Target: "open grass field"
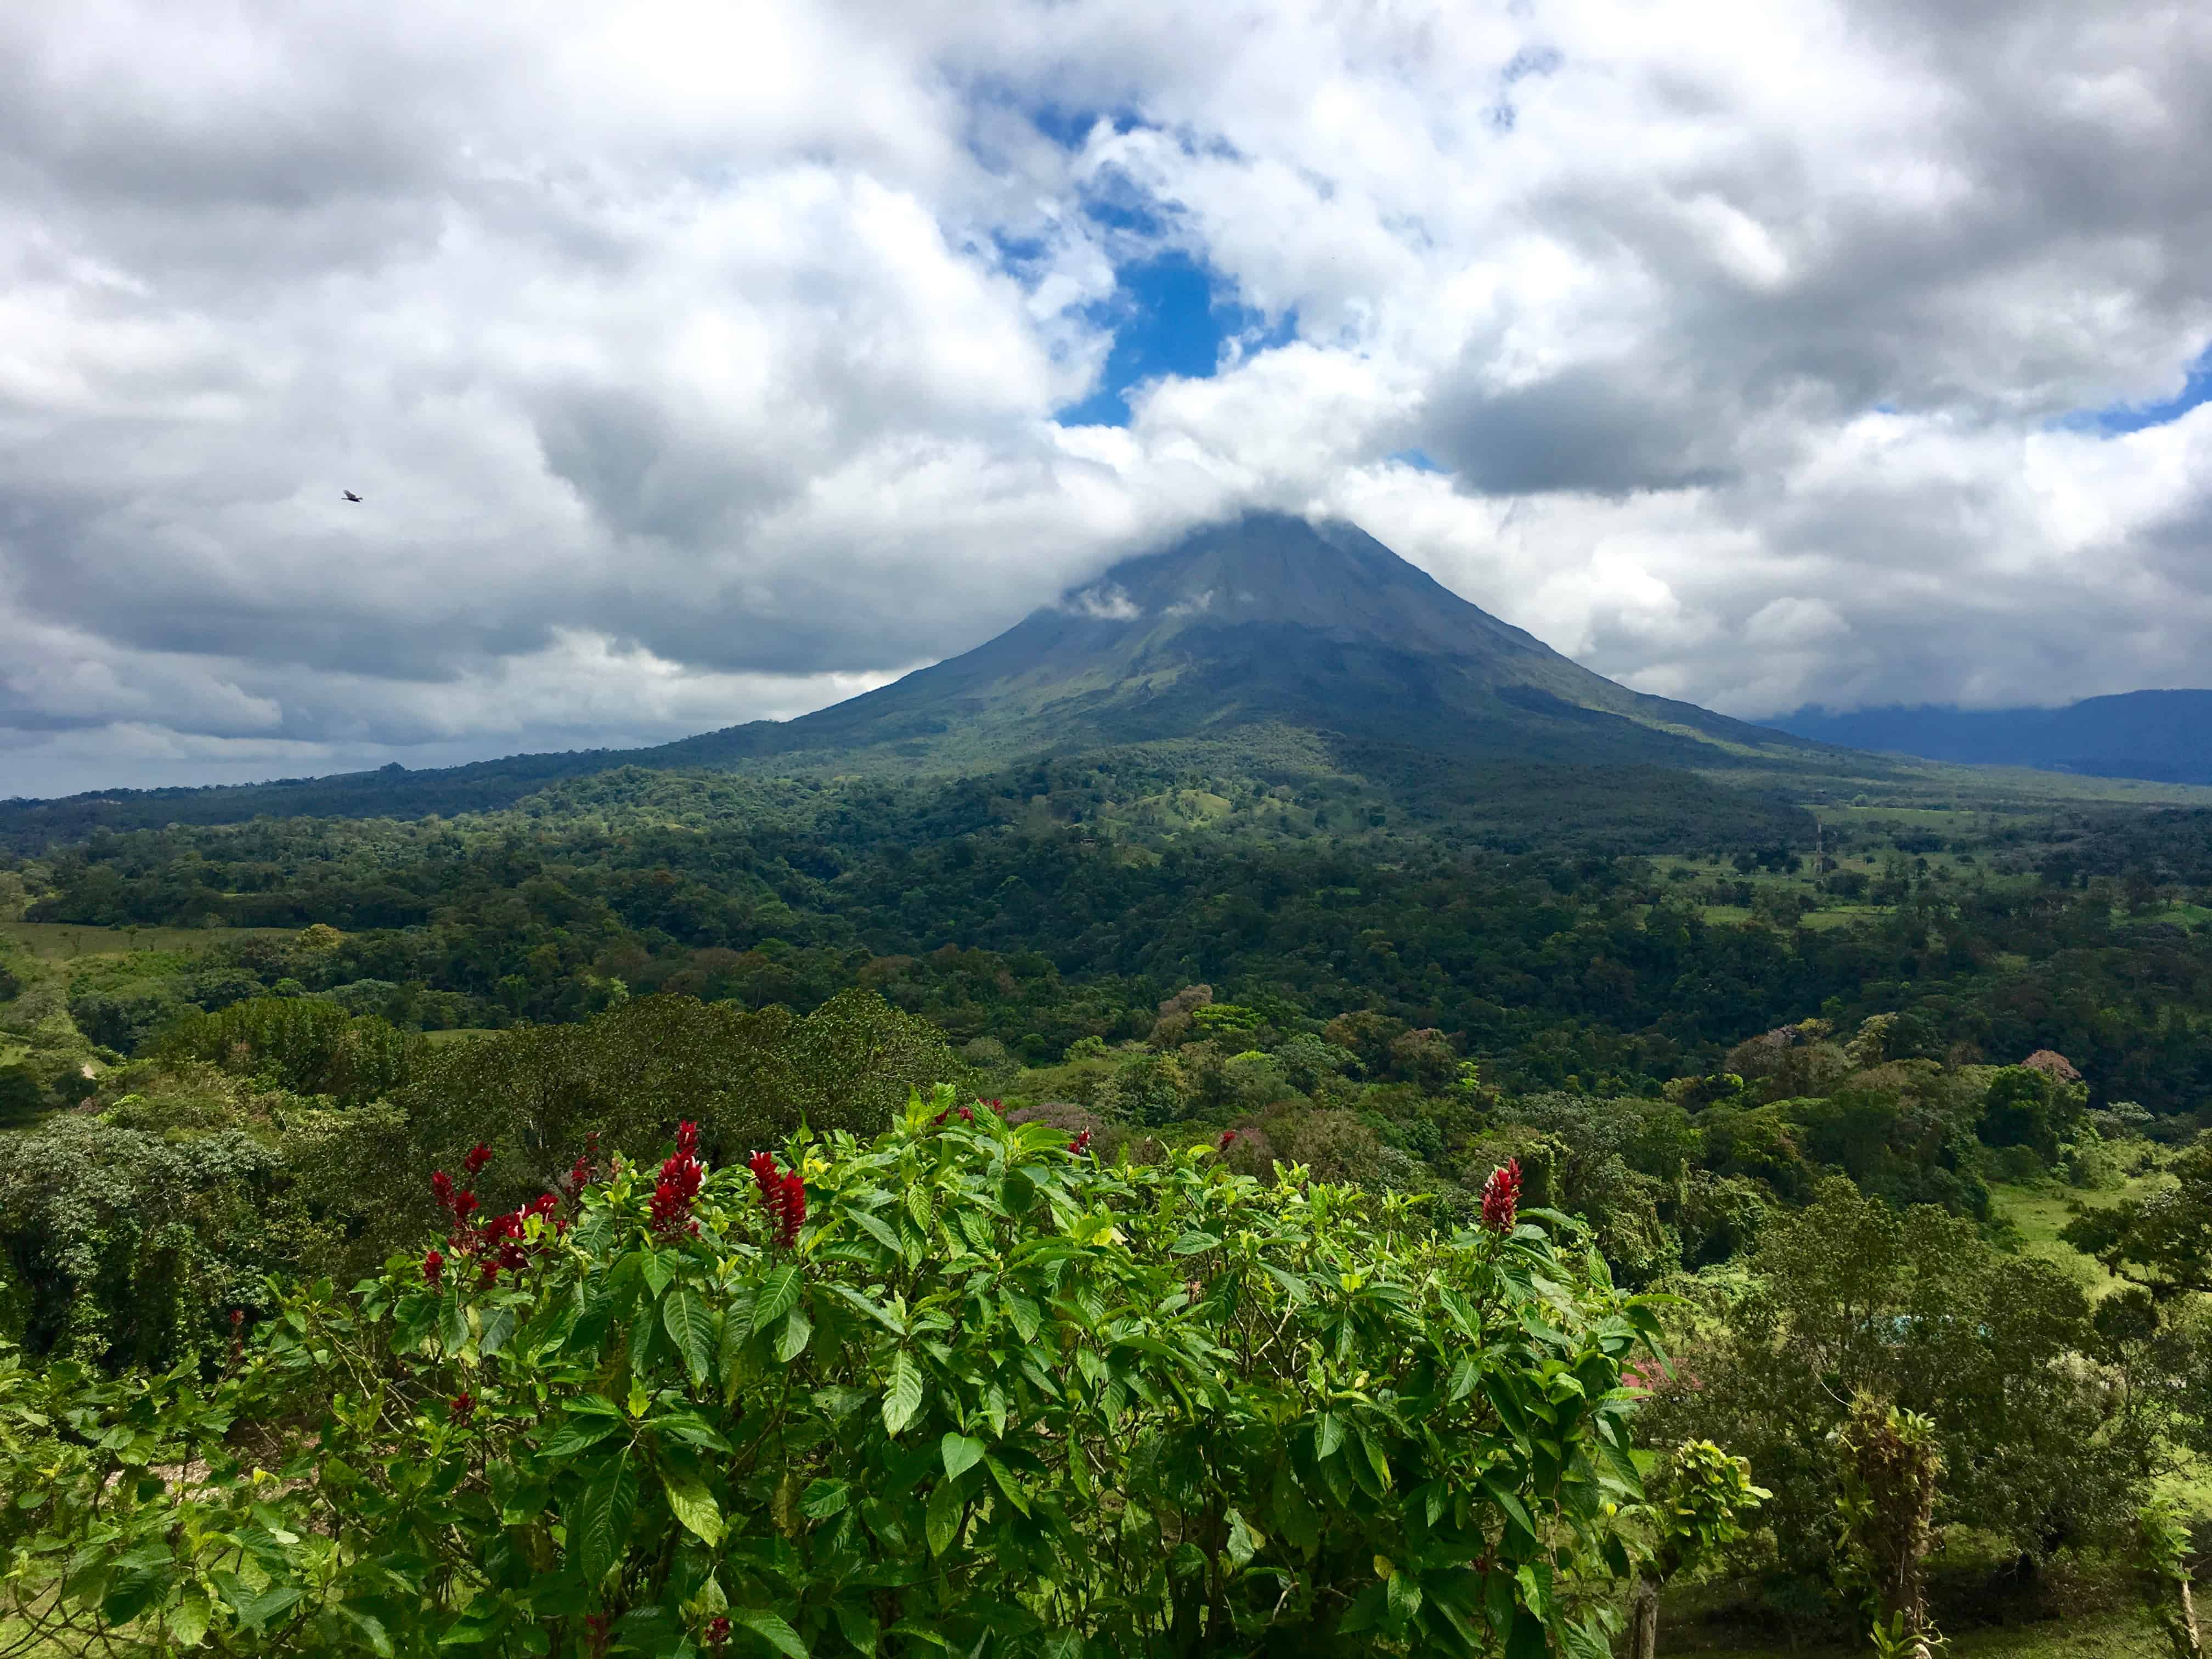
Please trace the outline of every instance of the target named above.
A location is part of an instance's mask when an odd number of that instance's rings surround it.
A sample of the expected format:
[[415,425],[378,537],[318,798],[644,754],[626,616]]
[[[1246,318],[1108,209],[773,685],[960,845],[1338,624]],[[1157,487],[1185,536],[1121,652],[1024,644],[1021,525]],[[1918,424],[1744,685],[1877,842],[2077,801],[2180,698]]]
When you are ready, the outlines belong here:
[[2170,1178],[2152,1169],[2112,1188],[2087,1191],[2069,1188],[2054,1182],[2025,1185],[1996,1185],[1990,1188],[1996,1212],[2018,1230],[2021,1253],[2053,1262],[2080,1279],[2093,1295],[2102,1296],[2120,1284],[2099,1264],[2064,1243],[2058,1235],[2072,1218],[2072,1206],[2102,1207],[2130,1197],[2140,1197]]
[[297,930],[161,927],[148,926],[125,928],[101,927],[76,924],[0,921],[0,935],[15,942],[40,961],[64,965],[89,957],[125,955],[142,951],[195,952],[224,939],[257,936],[286,938]]

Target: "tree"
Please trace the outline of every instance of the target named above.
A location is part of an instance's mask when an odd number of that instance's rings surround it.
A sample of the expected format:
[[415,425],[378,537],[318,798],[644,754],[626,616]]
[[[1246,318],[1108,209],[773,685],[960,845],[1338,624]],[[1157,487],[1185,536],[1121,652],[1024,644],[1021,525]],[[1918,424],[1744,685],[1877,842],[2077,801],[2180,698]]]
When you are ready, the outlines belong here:
[[1836,1441],[1844,1486],[1838,1502],[1854,1566],[1867,1584],[1868,1612],[1887,1643],[1924,1656],[1930,1632],[1924,1596],[1924,1562],[1933,1545],[1932,1522],[1942,1460],[1936,1448],[1935,1425],[1928,1418],[1863,1395],[1856,1396]]
[[1741,1520],[1772,1493],[1752,1484],[1748,1465],[1707,1440],[1677,1446],[1668,1456],[1653,1492],[1654,1540],[1640,1567],[1632,1594],[1630,1659],[1656,1659],[1660,1594],[1665,1583],[1678,1574],[1705,1564],[1723,1547],[1744,1537]]
[[1950,1473],[1939,1496],[1940,1518],[1984,1528],[2018,1552],[2030,1569],[2067,1547],[2113,1542],[2125,1534],[2157,1463],[2157,1419],[2147,1413],[2112,1410],[2111,1376],[2097,1358],[2104,1346],[2081,1288],[2054,1264],[1995,1252],[1970,1222],[1924,1206],[1900,1213],[1841,1180],[1828,1181],[1804,1212],[1770,1219],[1749,1259],[1745,1288],[1719,1309],[1714,1337],[1683,1348],[1681,1379],[1660,1387],[1653,1408],[1662,1443],[1709,1437],[1747,1455],[1775,1494],[1765,1516],[1786,1569],[1838,1590],[1850,1575],[1832,1525],[1844,1483],[1832,1449],[1858,1395],[1927,1417]]

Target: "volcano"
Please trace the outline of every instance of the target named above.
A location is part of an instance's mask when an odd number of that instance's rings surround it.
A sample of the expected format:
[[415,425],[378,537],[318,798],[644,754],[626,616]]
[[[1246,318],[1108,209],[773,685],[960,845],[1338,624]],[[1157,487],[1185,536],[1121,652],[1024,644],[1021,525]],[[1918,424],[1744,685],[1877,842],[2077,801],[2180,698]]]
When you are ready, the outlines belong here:
[[814,750],[885,751],[910,760],[1065,752],[1109,744],[1226,735],[1240,727],[1273,723],[1421,748],[1456,757],[1705,765],[1809,758],[1820,746],[1680,702],[1637,693],[1588,670],[1454,593],[1352,524],[1256,513],[1191,532],[1170,545],[1127,560],[982,645],[875,690],[793,720],[731,728],[651,751],[679,764]]

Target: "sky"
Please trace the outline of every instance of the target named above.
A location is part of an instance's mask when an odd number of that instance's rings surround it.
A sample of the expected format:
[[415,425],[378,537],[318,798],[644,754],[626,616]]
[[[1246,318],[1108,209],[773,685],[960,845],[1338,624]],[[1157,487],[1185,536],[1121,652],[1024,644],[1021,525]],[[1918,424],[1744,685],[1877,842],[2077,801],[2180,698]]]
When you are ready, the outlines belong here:
[[251,779],[653,741],[824,705],[976,644],[1127,554],[1245,506],[1348,517],[1471,600],[1625,684],[1753,719],[1809,703],[2017,706],[2212,678],[2212,9],[2200,3],[1541,0],[1191,5],[1159,0],[360,6],[307,0],[82,0],[0,9],[0,796]]

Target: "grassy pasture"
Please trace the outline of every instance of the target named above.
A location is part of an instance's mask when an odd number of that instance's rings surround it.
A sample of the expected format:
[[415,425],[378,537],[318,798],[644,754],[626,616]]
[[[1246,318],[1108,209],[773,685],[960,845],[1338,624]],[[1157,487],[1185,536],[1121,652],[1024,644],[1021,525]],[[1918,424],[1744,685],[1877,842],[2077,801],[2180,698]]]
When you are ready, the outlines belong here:
[[39,961],[64,965],[90,957],[125,955],[139,952],[196,953],[224,939],[255,936],[291,938],[296,929],[191,928],[146,926],[117,928],[73,923],[0,922],[0,935],[16,943]]

